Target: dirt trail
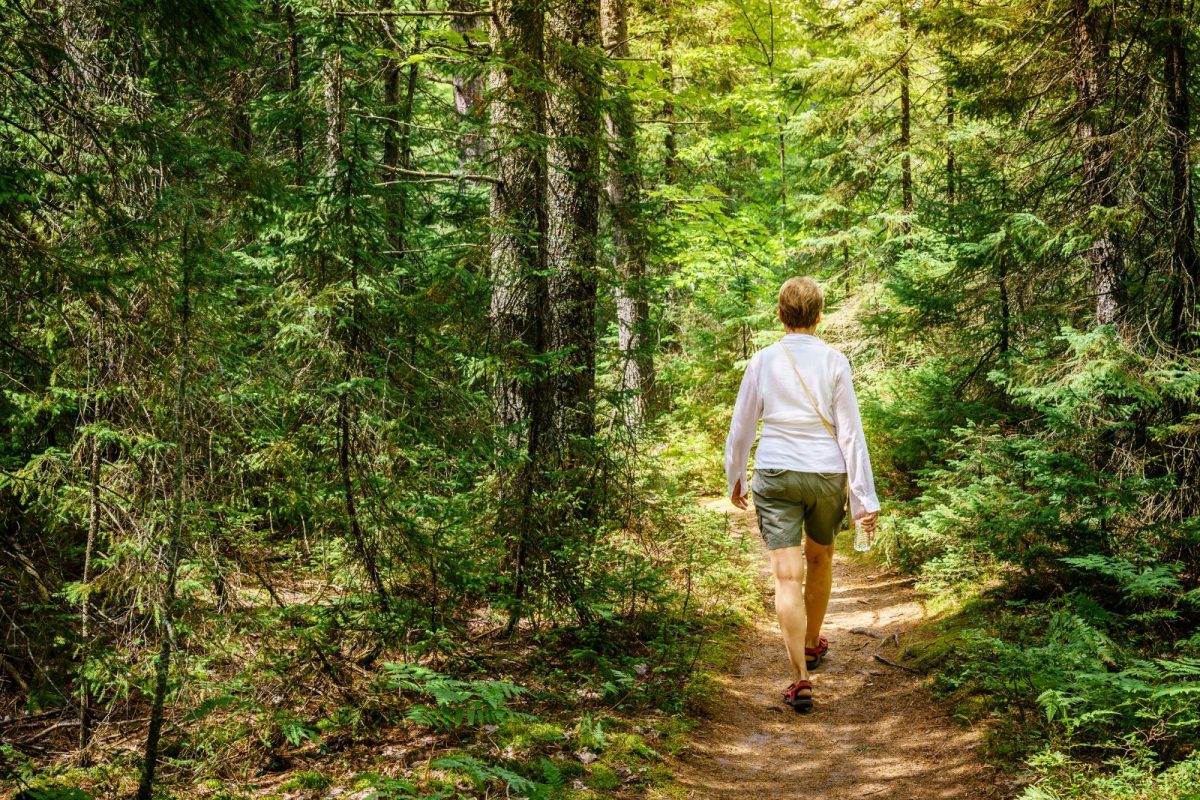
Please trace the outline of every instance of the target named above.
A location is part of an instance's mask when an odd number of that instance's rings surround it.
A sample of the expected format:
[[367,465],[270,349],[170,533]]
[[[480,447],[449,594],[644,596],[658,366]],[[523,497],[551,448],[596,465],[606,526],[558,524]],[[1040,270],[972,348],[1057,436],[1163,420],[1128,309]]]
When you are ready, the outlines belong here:
[[[921,676],[877,661],[876,653],[896,662],[902,658],[892,640],[850,632],[857,627],[901,637],[925,617],[924,607],[907,580],[840,556],[835,557],[833,592],[823,632],[830,641],[830,651],[821,668],[813,673],[815,709],[804,716],[783,705],[780,696],[791,677],[774,613],[756,623],[730,673],[720,677],[721,691],[709,704],[709,715],[676,763],[677,779],[696,800],[768,800],[810,797],[828,799],[874,797],[899,800],[949,798],[998,800],[1011,795],[976,753],[981,734],[954,723],[923,687]],[[708,507],[731,514],[734,528],[760,542],[752,513],[737,510],[726,500],[715,500]],[[767,598],[774,598],[765,548],[760,567]]]

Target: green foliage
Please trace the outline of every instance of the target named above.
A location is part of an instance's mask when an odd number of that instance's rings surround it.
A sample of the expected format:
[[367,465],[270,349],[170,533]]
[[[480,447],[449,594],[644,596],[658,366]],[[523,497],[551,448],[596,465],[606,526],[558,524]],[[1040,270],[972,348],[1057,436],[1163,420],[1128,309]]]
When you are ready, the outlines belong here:
[[418,794],[416,786],[412,782],[387,776],[371,774],[364,774],[357,777],[356,783],[371,790],[365,796],[370,800],[447,800],[455,795],[451,793],[439,791],[432,794]]
[[603,729],[602,720],[594,719],[589,715],[585,714],[576,727],[575,734],[580,747],[591,750],[602,751],[608,746],[608,738]]
[[386,663],[383,668],[387,685],[392,688],[406,690],[432,698],[436,705],[413,705],[406,713],[406,719],[439,730],[455,730],[460,728],[504,724],[512,720],[532,720],[531,716],[509,709],[508,702],[527,692],[523,688],[503,681],[487,680],[469,681],[451,678],[416,664]]
[[505,787],[506,791],[517,797],[537,799],[545,796],[545,787],[525,777],[500,766],[486,763],[476,758],[465,755],[454,755],[435,759],[431,764],[432,768],[464,773],[472,780],[477,791],[483,791],[488,784],[495,783]]
[[300,789],[314,791],[321,791],[327,788],[331,785],[331,780],[326,776],[319,772],[311,771],[305,771],[296,774],[284,784],[283,789],[292,790]]
[[1200,759],[1193,757],[1163,769],[1153,762],[1134,756],[1116,756],[1106,760],[1100,765],[1075,760],[1058,751],[1048,750],[1038,754],[1030,761],[1044,776],[1037,785],[1027,787],[1019,796],[1019,800],[1194,800],[1200,796]]
[[1062,558],[1064,563],[1111,580],[1116,584],[1116,589],[1131,600],[1158,599],[1177,595],[1181,587],[1179,576],[1183,566],[1180,562],[1139,566],[1128,559],[1092,554],[1086,556]]
[[46,788],[28,789],[17,795],[25,800],[92,800],[92,795],[76,787],[52,787]]

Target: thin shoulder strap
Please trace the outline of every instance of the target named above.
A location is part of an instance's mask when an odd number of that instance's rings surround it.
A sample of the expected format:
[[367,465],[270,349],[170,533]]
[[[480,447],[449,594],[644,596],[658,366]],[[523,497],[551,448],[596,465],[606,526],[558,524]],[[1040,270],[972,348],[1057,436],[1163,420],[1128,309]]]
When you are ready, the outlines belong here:
[[799,371],[795,361],[786,344],[780,341],[780,345],[803,389],[813,407],[815,412],[831,437],[836,441],[837,437],[834,429],[831,423],[822,413],[817,403],[806,382]]

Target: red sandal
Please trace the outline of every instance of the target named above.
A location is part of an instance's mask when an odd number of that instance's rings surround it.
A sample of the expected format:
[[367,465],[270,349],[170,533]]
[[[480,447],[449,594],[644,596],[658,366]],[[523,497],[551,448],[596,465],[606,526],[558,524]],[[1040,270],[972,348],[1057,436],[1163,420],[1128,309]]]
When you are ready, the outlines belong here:
[[805,646],[805,653],[806,665],[809,670],[816,669],[821,663],[829,648],[827,639],[822,635],[818,637],[818,646],[812,648]]
[[[797,713],[803,713],[812,710],[814,704],[812,694],[812,685],[810,681],[806,680],[801,680],[793,683],[783,695],[784,702],[793,708]],[[807,690],[809,694],[803,695],[798,693],[803,690]]]

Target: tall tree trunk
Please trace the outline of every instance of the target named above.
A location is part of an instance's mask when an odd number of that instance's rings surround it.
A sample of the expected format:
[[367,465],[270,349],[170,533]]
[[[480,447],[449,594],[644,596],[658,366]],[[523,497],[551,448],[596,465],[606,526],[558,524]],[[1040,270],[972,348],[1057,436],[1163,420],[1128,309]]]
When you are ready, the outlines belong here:
[[250,117],[247,109],[252,98],[251,94],[252,90],[250,76],[244,71],[238,71],[233,79],[231,103],[233,116],[231,142],[233,150],[243,156],[249,157],[253,149],[253,136]]
[[[382,151],[383,181],[387,182],[397,180],[400,157],[400,138],[409,121],[408,117],[400,120],[401,64],[392,54],[383,57],[383,70],[382,75],[384,102],[383,114],[386,118],[384,124]],[[392,249],[398,252],[404,250],[403,219],[405,186],[398,184],[385,188],[387,193],[384,199],[384,223],[386,235]],[[386,13],[382,17],[384,31],[391,45],[395,47],[396,35],[395,17]],[[393,0],[384,0],[379,4],[384,13],[394,8]],[[415,61],[410,67],[416,69]]]
[[[343,240],[351,240],[346,260],[350,268],[349,279],[351,284],[349,325],[344,333],[342,379],[347,387],[357,376],[363,323],[360,300],[360,267],[357,247],[352,240],[355,234],[354,202],[355,180],[353,172],[354,160],[347,161],[343,142],[346,124],[345,117],[343,63],[341,53],[336,52],[324,62],[326,115],[326,172],[332,195],[341,195],[340,202],[343,210],[342,229],[335,246],[343,248]],[[358,508],[354,478],[353,426],[356,414],[349,389],[343,387],[338,398],[337,425],[337,458],[345,511],[351,542],[367,574],[381,612],[387,613],[389,609],[388,594],[378,567],[376,550],[369,541]]]
[[[465,163],[478,160],[484,151],[484,138],[480,132],[482,125],[481,115],[484,109],[483,76],[475,73],[473,64],[468,74],[455,74],[452,79],[455,110],[468,127],[468,132],[459,138],[460,160]],[[450,20],[451,29],[465,38],[469,47],[474,40],[473,35],[482,27],[481,17],[473,13],[452,14]],[[480,9],[477,0],[451,0],[449,7],[451,12],[476,12]]]
[[[517,343],[531,354],[544,350],[545,293],[543,281],[546,179],[544,150],[537,137],[544,128],[545,104],[543,90],[537,85],[543,71],[543,21],[538,0],[505,0],[496,6],[492,24],[492,41],[501,63],[493,70],[491,120],[496,142],[496,179],[489,199],[492,228],[490,255],[492,273],[491,322],[498,345]],[[496,422],[505,426],[519,425],[527,419],[526,395],[514,370],[506,370],[496,394]]]
[[[280,93],[286,91],[289,87],[288,71],[285,65],[287,60],[287,50],[276,45],[270,48],[273,62],[273,68],[271,72],[271,86],[274,91]],[[286,20],[280,0],[272,0],[270,7],[270,18],[272,23],[277,24],[282,23],[286,24]]]
[[608,104],[606,124],[609,141],[606,191],[612,226],[613,259],[617,282],[615,293],[618,328],[618,340],[622,361],[621,387],[626,424],[636,430],[645,418],[653,387],[653,359],[649,344],[649,304],[647,298],[645,233],[640,216],[641,194],[635,123],[625,67],[621,60],[630,57],[627,20],[627,0],[603,0],[602,5],[602,32],[605,50],[615,61],[614,93]]
[[1177,344],[1183,341],[1186,333],[1194,324],[1193,312],[1197,300],[1196,289],[1200,276],[1200,265],[1195,246],[1196,225],[1194,201],[1191,183],[1189,70],[1185,24],[1184,0],[1167,0],[1168,21],[1164,74],[1167,105],[1168,141],[1172,181],[1169,213],[1172,245],[1172,278],[1173,284],[1170,326],[1171,336]]
[[[948,204],[952,206],[956,203],[956,176],[957,166],[954,146],[951,141],[947,145],[946,168],[946,195]],[[946,109],[947,131],[948,137],[953,136],[955,123],[955,98],[953,86],[946,86]]]
[[596,244],[599,203],[600,62],[598,0],[553,0],[549,15],[550,47],[547,58],[549,83],[556,87],[550,99],[548,114],[547,264],[552,325],[550,346],[560,359],[554,384],[556,427],[563,435],[590,437],[594,432],[595,313],[596,295]]
[[[399,61],[389,55],[384,58],[383,69],[384,104],[385,122],[382,161],[385,181],[394,181],[411,166],[411,123],[418,72],[418,63],[414,61],[404,71]],[[396,253],[402,257],[407,249],[407,185],[397,184],[389,187],[384,203],[384,223],[389,244]],[[390,40],[396,40],[395,16],[386,13],[383,17],[385,32]],[[420,48],[421,29],[419,23],[414,33],[413,52]],[[381,7],[385,12],[394,8],[394,0],[383,0]]]
[[523,463],[501,475],[500,508],[517,508],[515,516],[501,516],[497,524],[513,544],[513,584],[509,631],[521,617],[527,581],[526,565],[534,539],[532,470],[538,467],[550,430],[550,407],[547,381],[537,357],[547,352],[547,293],[544,273],[546,170],[541,136],[545,120],[543,19],[540,0],[495,0],[490,31],[492,46],[497,57],[491,80],[491,132],[494,142],[496,179],[490,197],[491,236],[490,249],[492,288],[490,312],[494,345],[502,362],[495,384],[495,422],[510,431],[510,444],[527,452]]
[[[297,30],[294,9],[290,3],[286,6],[285,15],[285,21],[288,39],[289,86],[292,103],[299,104],[301,83],[299,58],[300,36]],[[292,156],[294,167],[297,172],[302,172],[304,163],[303,154],[304,143],[303,126],[298,118],[294,123],[292,129]]]
[[673,9],[673,0],[662,0],[660,8],[664,23],[661,66],[663,72],[662,87],[664,94],[662,113],[666,126],[664,144],[663,182],[670,184],[675,183],[678,161],[674,122],[675,112],[674,94],[675,84],[672,52],[673,46],[673,26],[671,17]]
[[324,60],[324,96],[326,112],[326,177],[331,181],[336,181],[340,167],[344,160],[342,142],[344,130],[342,53],[335,49],[334,53]]
[[[1100,6],[1094,6],[1090,0],[1071,0],[1072,45],[1075,62],[1073,69],[1078,118],[1076,136],[1082,156],[1084,200],[1090,213],[1091,207],[1114,208],[1117,203],[1112,177],[1112,145],[1107,142],[1098,120],[1106,97],[1108,73],[1108,43],[1105,37],[1105,23],[1100,17]],[[1122,319],[1126,295],[1123,286],[1124,260],[1118,236],[1113,230],[1104,230],[1097,235],[1087,253],[1087,261],[1092,277],[1096,300],[1095,315],[1097,324],[1116,324]]]
[[[90,437],[89,489],[89,518],[81,584],[83,588],[81,607],[81,632],[82,652],[81,663],[85,668],[92,649],[90,622],[91,618],[91,604],[89,595],[93,554],[99,529],[100,503],[100,446],[94,431]],[[79,765],[84,768],[90,764],[88,749],[91,733],[91,694],[86,678],[81,678],[79,716]]]
[[[901,181],[903,212],[902,233],[907,237],[911,230],[911,218],[914,210],[911,147],[911,99],[910,54],[911,46],[907,4],[907,0],[901,0],[899,26],[902,33],[901,40],[902,52],[897,63],[900,80],[901,128],[899,143],[901,150]],[[906,240],[905,247],[910,246]]]
[[[553,87],[548,112],[547,266],[551,317],[550,348],[555,354],[553,389],[555,444],[567,483],[561,496],[569,506],[555,510],[567,520],[581,523],[556,526],[556,530],[569,536],[590,532],[595,507],[590,484],[591,442],[595,432],[595,376],[598,218],[600,194],[601,93],[600,0],[551,0],[549,15],[550,46],[547,53],[548,81]],[[576,585],[575,564],[558,562],[553,571],[561,596],[574,604],[580,623],[585,625],[591,615]]]
[[185,222],[181,242],[179,365],[172,430],[172,437],[175,444],[175,457],[173,481],[172,518],[167,545],[163,598],[160,610],[160,646],[155,665],[155,685],[137,800],[152,800],[154,783],[175,632],[176,581],[184,531],[184,507],[187,449],[183,431],[183,417],[186,411],[191,366],[190,331],[191,248],[189,239],[190,227]]
[[998,355],[1002,363],[1007,364],[1010,349],[1011,315],[1008,281],[1008,257],[1006,253],[1001,253],[999,257],[999,266],[998,283],[1000,303],[1000,330],[998,348]]

